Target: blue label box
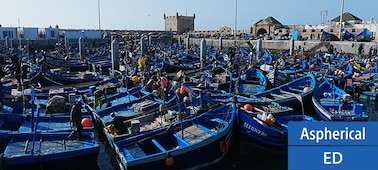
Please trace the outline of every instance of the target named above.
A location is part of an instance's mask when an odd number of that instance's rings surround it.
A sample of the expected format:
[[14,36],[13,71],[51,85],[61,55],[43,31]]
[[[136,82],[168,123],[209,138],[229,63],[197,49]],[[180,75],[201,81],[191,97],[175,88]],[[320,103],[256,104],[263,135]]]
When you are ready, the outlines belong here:
[[296,145],[317,146],[321,145],[325,146],[329,145],[333,145],[337,146],[342,145],[346,145],[357,146],[355,145],[366,146],[366,145],[373,146],[378,145],[378,122],[289,122],[288,129],[288,145]]
[[288,170],[321,170],[330,169],[355,170],[378,170],[378,162],[376,156],[378,152],[378,146],[289,146],[288,151]]

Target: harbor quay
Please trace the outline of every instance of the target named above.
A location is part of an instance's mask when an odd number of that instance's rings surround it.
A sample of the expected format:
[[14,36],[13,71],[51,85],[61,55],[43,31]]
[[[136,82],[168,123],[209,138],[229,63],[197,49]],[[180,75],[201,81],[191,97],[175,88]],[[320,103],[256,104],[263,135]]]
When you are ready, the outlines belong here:
[[[343,41],[322,41],[308,40],[304,41],[294,41],[293,47],[295,51],[301,48],[305,51],[318,52],[327,52],[330,47],[338,51],[341,49],[343,53],[352,54],[358,54],[358,52],[361,45],[363,49],[361,55],[368,55],[370,50],[372,50],[371,52],[378,48],[378,42],[370,41],[372,42],[365,42]],[[266,49],[271,50],[284,51],[290,49],[290,45],[292,42],[292,40],[242,40],[210,39],[205,39],[207,45],[219,48],[221,44],[221,48],[238,47],[242,47],[249,48],[250,45],[257,46],[261,43],[261,51]],[[190,38],[190,44],[200,45],[202,39]],[[371,55],[377,55],[376,53]]]
[[[256,47],[262,50],[266,49],[276,51],[284,51],[290,49],[292,43],[293,50],[297,50],[302,49],[305,51],[314,52],[328,52],[330,48],[338,51],[342,50],[343,53],[350,54],[359,54],[359,48],[362,47],[361,55],[378,55],[373,53],[376,52],[378,48],[378,42],[374,41],[368,42],[346,41],[330,41],[308,40],[295,41],[293,40],[264,40],[260,39],[254,40],[236,40],[222,39],[204,39],[206,41],[206,45],[218,48],[242,47],[247,48]],[[42,49],[46,50],[51,49],[55,49],[55,47],[57,40],[50,39],[50,40],[43,39],[43,40],[35,39],[37,40],[31,40],[35,49]],[[189,41],[189,45],[194,44],[199,46],[203,38],[174,37],[173,39],[164,40],[168,42],[170,41],[186,45]],[[88,39],[86,44],[98,46],[106,45],[111,43],[111,38],[99,38],[95,39]],[[14,47],[24,46],[29,40],[14,40],[9,42]],[[71,46],[78,46],[78,40],[70,39],[69,41]],[[127,43],[121,38],[117,38],[117,41],[121,43]],[[6,41],[0,41],[1,47],[5,47]],[[145,38],[145,41],[148,41],[148,38]],[[139,44],[140,39],[137,40]]]

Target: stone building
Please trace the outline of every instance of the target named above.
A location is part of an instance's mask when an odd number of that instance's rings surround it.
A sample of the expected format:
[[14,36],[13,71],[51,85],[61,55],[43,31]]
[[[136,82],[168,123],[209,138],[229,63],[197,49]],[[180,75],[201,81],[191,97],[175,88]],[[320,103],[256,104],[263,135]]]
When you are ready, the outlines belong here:
[[270,16],[265,19],[262,19],[257,22],[250,28],[250,32],[251,34],[260,35],[271,35],[275,34],[275,31],[280,29],[285,28],[283,24],[282,24],[274,18]]
[[[362,20],[354,15],[348,12],[346,12],[342,14],[342,17],[343,21],[342,21],[344,26],[346,26],[354,24],[361,24],[362,22]],[[337,26],[335,25],[339,24],[340,20],[340,16],[337,17],[331,20],[331,25]]]
[[[339,28],[340,16],[333,18],[329,24],[311,25],[307,24],[301,25],[284,25],[273,17],[269,15],[269,17],[260,20],[254,24],[247,30],[236,30],[236,34],[241,37],[242,33],[247,33],[252,34],[256,37],[262,37],[272,39],[279,39],[281,40],[290,38],[293,31],[295,30],[299,33],[298,40],[320,40],[324,32],[336,35],[337,37],[339,34]],[[376,34],[378,30],[378,24],[372,21],[369,22],[363,21],[349,12],[345,12],[343,15],[343,29],[353,34],[357,34],[361,33],[364,29],[368,29],[371,33],[371,37],[377,41]],[[194,29],[191,31],[177,31],[178,34],[186,33],[194,37],[203,38],[217,38],[222,37],[224,38],[233,37],[234,30],[227,26],[223,26],[218,30],[198,30],[194,31]],[[176,28],[179,23],[173,19],[178,17],[177,13],[175,17],[167,17],[164,15],[166,19],[165,23],[166,27],[166,31],[174,31],[177,30],[170,27],[174,25]]]
[[175,34],[180,34],[189,32],[190,31],[194,31],[194,26],[195,14],[192,15],[194,16],[183,16],[176,13],[176,15],[174,16],[166,16],[164,13],[165,27],[165,31],[171,31],[177,33]]

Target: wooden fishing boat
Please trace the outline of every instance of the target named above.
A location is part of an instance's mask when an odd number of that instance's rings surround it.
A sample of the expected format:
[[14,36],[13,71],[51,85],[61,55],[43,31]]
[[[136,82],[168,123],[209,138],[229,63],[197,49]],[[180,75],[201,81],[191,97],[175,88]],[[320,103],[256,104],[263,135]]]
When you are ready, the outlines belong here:
[[315,90],[316,79],[313,74],[307,74],[306,76],[299,78],[281,86],[270,89],[260,93],[254,94],[248,97],[239,95],[223,94],[212,94],[211,97],[215,100],[221,102],[228,102],[232,100],[237,103],[247,103],[252,105],[260,105],[265,104],[267,105],[274,101],[282,106],[292,107],[295,110],[304,110],[301,108],[304,108],[303,104],[311,101],[311,96]]
[[232,141],[233,136],[232,131],[235,122],[235,105],[231,103],[220,106],[191,119],[184,120],[177,123],[134,136],[116,142],[116,146],[117,160],[123,169],[164,169],[168,168],[173,169],[194,168],[194,169],[207,166],[215,163],[219,161],[225,156]]
[[59,72],[64,70],[59,69],[55,69],[51,71],[44,68],[43,72],[44,76],[43,77],[43,85],[48,86],[56,86],[71,85],[81,83],[96,81],[100,81],[102,80],[96,73],[92,72],[65,72],[59,73]]
[[378,100],[378,94],[377,90],[378,86],[378,73],[374,72],[372,73],[354,73],[353,77],[349,79],[348,78],[345,84],[344,89],[347,93],[353,94],[355,98],[356,97],[363,100],[367,100],[374,101]]
[[21,114],[4,113],[0,113],[0,131],[5,132],[11,133],[13,131],[17,131],[21,125],[26,119],[26,116]]
[[112,123],[112,118],[110,113],[115,112],[115,116],[117,116],[121,117],[125,120],[144,115],[145,113],[149,113],[154,111],[159,110],[159,103],[153,100],[153,99],[152,95],[148,95],[141,98],[133,100],[129,100],[123,103],[115,104],[105,108],[96,110],[93,111],[94,118],[101,128],[103,128],[107,126]]
[[237,103],[238,108],[242,108],[247,111],[251,113],[257,114],[262,113],[271,114],[274,116],[286,115],[290,115],[294,114],[294,109],[290,107],[286,106],[283,106],[275,102],[271,102],[267,104],[257,104],[253,105],[246,103]]
[[266,112],[262,113],[251,112],[243,109],[238,109],[239,129],[240,136],[239,141],[251,144],[261,146],[267,149],[277,151],[287,151],[288,129],[288,122],[295,121],[316,121],[312,117],[304,115],[287,115],[275,116],[271,113],[267,114]]
[[316,80],[313,74],[309,74],[305,76],[300,78],[299,78],[281,86],[259,93],[250,96],[252,105],[255,102],[259,103],[264,102],[273,102],[271,101],[278,103],[283,106],[285,106],[292,107],[295,111],[296,109],[303,110],[302,107],[303,102],[311,100],[310,99],[310,97],[313,93],[315,89]]
[[2,157],[5,163],[4,168],[6,169],[67,169],[74,168],[78,166],[84,166],[92,164],[96,164],[99,151],[99,144],[95,141],[95,136],[93,132],[83,132],[83,141],[73,140],[69,140],[67,137],[70,132],[57,132],[55,133],[18,133],[8,134],[8,141]]
[[[161,103],[152,98],[145,98],[129,102],[122,105],[116,105],[94,113],[95,114],[100,116],[103,123],[100,127],[105,127],[103,131],[111,147],[114,147],[114,142],[134,135],[172,124],[173,123],[179,121],[179,117],[178,113],[181,112],[181,118],[184,119],[192,118],[218,106],[216,102],[207,97],[203,94],[194,94],[191,91],[190,98],[188,93],[184,96],[177,95],[175,103]],[[189,91],[187,86],[187,91]]]
[[44,57],[46,58],[45,65],[47,69],[53,69],[65,67],[68,71],[75,72],[80,71],[84,71],[88,70],[88,65],[84,62],[79,60],[78,56],[72,56],[74,55],[73,53],[69,53],[66,57],[67,57],[66,60],[64,56],[58,56],[58,54],[48,54],[46,53]]
[[235,89],[236,94],[248,96],[261,92],[262,92],[266,89],[267,83],[267,81],[265,77],[262,72],[258,69],[252,68],[250,68],[242,72],[237,81],[235,87],[236,85],[236,91]]
[[363,105],[354,101],[350,95],[340,88],[336,86],[328,80],[325,81],[317,88],[312,97],[312,102],[319,117],[326,121],[368,121],[368,115],[363,112]]

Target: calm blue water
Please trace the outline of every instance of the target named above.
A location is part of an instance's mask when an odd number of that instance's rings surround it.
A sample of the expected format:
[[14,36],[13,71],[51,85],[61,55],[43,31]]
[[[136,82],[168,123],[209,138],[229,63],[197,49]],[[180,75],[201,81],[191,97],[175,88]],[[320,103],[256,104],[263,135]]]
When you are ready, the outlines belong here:
[[[288,159],[287,152],[283,153],[280,153],[263,148],[258,146],[245,143],[239,143],[238,142],[239,146],[235,145],[230,146],[229,151],[223,160],[216,164],[202,169],[203,170],[228,170],[232,169],[239,170],[262,169],[286,170],[288,166],[287,159]],[[98,161],[99,169],[104,170],[117,170],[116,166],[116,162],[109,158],[110,151],[106,150],[104,146],[101,146],[99,159]],[[358,100],[356,101],[364,104],[364,109],[369,115],[369,121],[378,121],[378,102],[369,101],[365,100]],[[318,119],[313,108],[306,111],[307,115],[313,116],[314,118]],[[311,105],[311,102],[304,105],[307,106]]]

